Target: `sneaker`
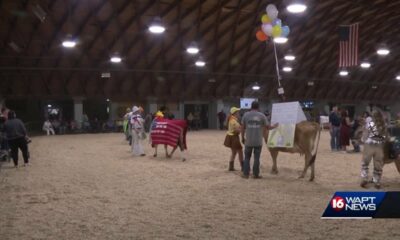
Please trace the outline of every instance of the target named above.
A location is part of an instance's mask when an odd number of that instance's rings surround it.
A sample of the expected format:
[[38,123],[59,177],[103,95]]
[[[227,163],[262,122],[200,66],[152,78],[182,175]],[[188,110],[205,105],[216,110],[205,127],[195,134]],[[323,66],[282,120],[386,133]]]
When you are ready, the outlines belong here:
[[24,165],[22,166],[27,167],[31,165],[28,163],[24,163]]
[[362,188],[366,188],[367,184],[368,184],[368,180],[362,180],[360,184],[360,185]]
[[246,175],[242,173],[241,176],[243,178],[248,179],[249,177],[249,175]]
[[139,156],[146,156],[146,154],[142,154]]
[[253,175],[252,178],[255,179],[260,179],[264,177],[261,175]]

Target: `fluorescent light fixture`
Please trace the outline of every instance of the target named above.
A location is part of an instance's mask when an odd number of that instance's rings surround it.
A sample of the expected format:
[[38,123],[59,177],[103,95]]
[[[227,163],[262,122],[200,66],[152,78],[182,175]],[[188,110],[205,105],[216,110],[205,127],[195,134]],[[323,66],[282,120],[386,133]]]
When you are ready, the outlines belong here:
[[345,70],[341,70],[339,73],[340,76],[346,76],[350,73],[349,72]]
[[360,66],[365,69],[372,67],[370,66],[372,65],[368,62],[362,62]]
[[260,90],[260,85],[259,87],[258,83],[254,83],[256,84],[252,86],[252,89],[256,91]]
[[284,59],[288,61],[294,61],[295,60],[295,56],[290,54],[286,55],[285,55]]
[[199,52],[199,48],[198,48],[194,46],[190,46],[192,47],[188,47],[186,50],[189,54],[193,54],[193,55],[198,53]]
[[309,86],[314,86],[314,82],[312,81],[308,81],[307,84]]
[[72,48],[76,46],[76,42],[72,40],[66,40],[62,42],[62,45],[66,48]]
[[113,57],[111,57],[110,61],[114,63],[119,63],[123,60],[119,57],[115,56]]
[[386,48],[381,48],[377,50],[377,54],[380,55],[384,56],[389,54],[391,52]]
[[274,38],[274,42],[278,44],[283,44],[287,42],[288,40],[288,38],[284,37],[276,37],[278,38]]
[[283,71],[286,72],[291,72],[292,70],[292,68],[287,66],[285,67],[283,67]]
[[195,62],[195,65],[199,67],[203,67],[207,64],[202,60],[199,60]]
[[287,10],[291,13],[300,13],[304,12],[307,8],[308,7],[304,4],[300,3],[294,3],[292,4],[291,4],[287,6]]
[[396,80],[400,80],[400,75],[397,75],[396,78]]
[[106,101],[109,102],[111,100],[107,98]]
[[378,88],[375,84],[374,86],[373,84],[372,89],[377,89]]
[[148,28],[151,33],[158,34],[162,34],[165,30],[165,28],[162,23],[160,18],[158,17],[154,19],[154,20],[149,27],[150,28]]

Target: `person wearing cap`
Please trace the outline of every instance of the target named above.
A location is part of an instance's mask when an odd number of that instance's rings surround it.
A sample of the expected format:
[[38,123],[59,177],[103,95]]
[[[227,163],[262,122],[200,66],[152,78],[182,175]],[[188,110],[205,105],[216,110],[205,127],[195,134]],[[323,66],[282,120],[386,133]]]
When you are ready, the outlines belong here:
[[237,154],[238,156],[240,165],[242,170],[243,170],[243,155],[242,146],[240,142],[239,135],[241,131],[241,126],[239,122],[239,120],[240,108],[234,107],[233,106],[230,110],[230,115],[228,118],[228,130],[225,138],[224,145],[225,146],[231,149],[231,156],[230,158],[228,171],[235,171],[234,165],[234,161],[236,157]]
[[141,115],[140,108],[136,106],[133,106],[132,111],[131,120],[130,120],[132,132],[132,150],[134,155],[137,156],[145,156],[144,150],[141,141],[144,140],[145,133],[144,132],[144,121]]
[[251,111],[245,113],[242,119],[242,128],[241,130],[242,142],[245,146],[245,150],[244,152],[245,156],[243,169],[242,176],[244,178],[249,178],[250,168],[250,159],[253,152],[254,152],[253,175],[255,179],[261,178],[260,173],[260,156],[262,148],[263,142],[263,137],[267,130],[275,128],[279,125],[277,124],[270,126],[269,122],[265,115],[259,111],[259,104],[257,101],[253,101],[251,105]]

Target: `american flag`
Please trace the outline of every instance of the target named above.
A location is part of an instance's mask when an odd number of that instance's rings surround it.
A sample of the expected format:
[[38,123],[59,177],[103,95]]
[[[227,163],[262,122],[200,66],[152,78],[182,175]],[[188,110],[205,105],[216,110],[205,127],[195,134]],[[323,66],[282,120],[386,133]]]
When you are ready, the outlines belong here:
[[339,52],[339,67],[346,67],[357,66],[359,62],[358,53],[359,25],[358,23],[346,26],[339,26],[340,49]]

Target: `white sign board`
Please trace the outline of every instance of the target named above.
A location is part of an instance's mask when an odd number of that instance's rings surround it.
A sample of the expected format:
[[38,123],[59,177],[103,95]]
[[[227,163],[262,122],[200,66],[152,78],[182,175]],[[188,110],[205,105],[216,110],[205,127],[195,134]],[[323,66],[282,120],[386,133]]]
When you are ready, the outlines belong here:
[[295,127],[297,123],[307,120],[301,106],[299,102],[288,102],[284,103],[279,103],[273,104],[272,108],[272,112],[271,121],[272,124],[279,123],[279,127],[271,130],[269,133],[268,144],[267,142],[268,147],[288,147],[290,148],[294,145]]
[[271,123],[273,124],[277,123],[282,124],[296,124],[302,121],[303,121],[307,120],[301,106],[299,102],[288,102],[284,103],[277,103],[273,104],[272,109]]

